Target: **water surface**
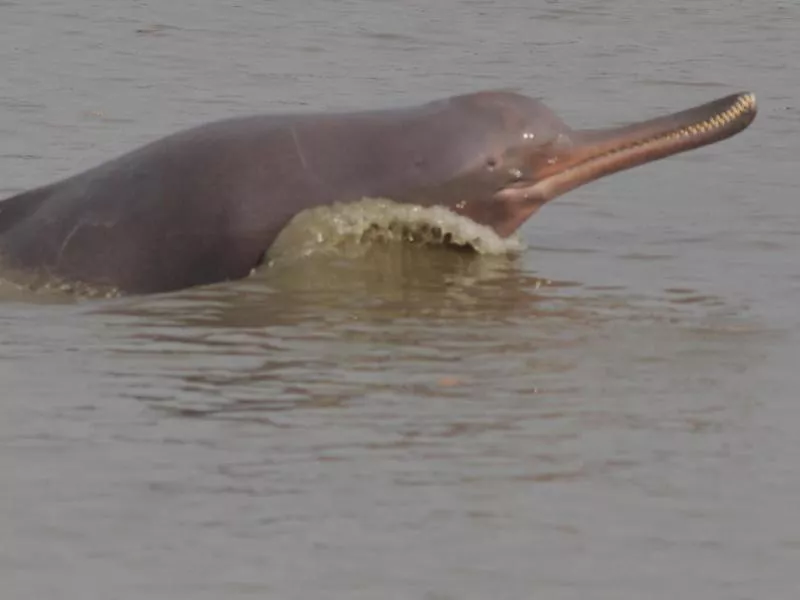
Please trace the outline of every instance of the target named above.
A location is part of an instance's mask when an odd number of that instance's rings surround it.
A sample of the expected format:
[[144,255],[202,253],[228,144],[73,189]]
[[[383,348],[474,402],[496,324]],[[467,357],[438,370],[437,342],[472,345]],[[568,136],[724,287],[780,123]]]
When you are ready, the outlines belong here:
[[79,300],[2,288],[0,311],[0,577],[6,598],[424,598],[431,600],[482,598],[795,598],[800,584],[798,389],[800,254],[798,77],[800,9],[795,3],[572,1],[521,4],[500,0],[190,3],[0,2],[0,187],[4,196],[65,176],[167,133],[212,119],[264,111],[395,106],[483,88],[512,87],[543,99],[574,127],[603,126],[680,109],[747,88],[757,92],[761,112],[751,129],[732,140],[599,181],[555,201],[521,229],[522,253],[476,255],[411,244],[375,244],[359,254],[323,253],[264,270],[245,281],[153,297]]

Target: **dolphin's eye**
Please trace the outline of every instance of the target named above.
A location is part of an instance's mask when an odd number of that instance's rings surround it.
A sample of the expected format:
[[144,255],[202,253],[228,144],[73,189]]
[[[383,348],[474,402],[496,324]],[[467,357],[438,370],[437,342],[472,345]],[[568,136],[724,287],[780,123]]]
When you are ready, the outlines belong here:
[[497,159],[493,157],[489,157],[486,161],[486,165],[489,170],[493,170],[497,165]]

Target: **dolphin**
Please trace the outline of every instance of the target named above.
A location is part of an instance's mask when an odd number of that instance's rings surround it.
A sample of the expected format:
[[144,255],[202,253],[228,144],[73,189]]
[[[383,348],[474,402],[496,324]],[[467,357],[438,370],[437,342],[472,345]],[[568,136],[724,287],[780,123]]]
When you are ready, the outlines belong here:
[[134,294],[158,293],[245,277],[261,264],[272,242],[294,216],[311,207],[378,197],[424,206],[443,206],[508,237],[547,202],[575,188],[606,175],[726,139],[745,129],[756,116],[756,100],[752,92],[730,95],[684,111],[623,126],[594,130],[573,130],[539,100],[509,91],[481,91],[402,108],[334,113],[299,113],[247,116],[213,122],[172,134],[79,174],[19,194],[0,202],[0,265],[63,282],[73,282]]

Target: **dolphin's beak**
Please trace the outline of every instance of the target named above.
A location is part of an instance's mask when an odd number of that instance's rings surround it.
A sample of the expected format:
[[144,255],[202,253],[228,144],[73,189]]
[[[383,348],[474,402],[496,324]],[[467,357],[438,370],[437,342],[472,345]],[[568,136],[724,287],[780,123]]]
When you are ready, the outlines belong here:
[[754,119],[757,111],[755,96],[751,93],[742,93],[726,97],[683,111],[666,116],[610,129],[574,131],[569,134],[569,142],[546,167],[537,169],[537,182],[528,188],[529,198],[536,199],[539,205],[583,184],[622,170],[726,139],[745,129]]

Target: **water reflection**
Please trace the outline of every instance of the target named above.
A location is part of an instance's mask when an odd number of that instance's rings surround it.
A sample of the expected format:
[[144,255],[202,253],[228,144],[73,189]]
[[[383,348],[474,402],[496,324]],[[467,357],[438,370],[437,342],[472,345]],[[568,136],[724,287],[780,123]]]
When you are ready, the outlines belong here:
[[566,288],[578,284],[567,282],[557,282],[522,273],[513,259],[503,256],[483,256],[442,247],[417,246],[399,243],[373,244],[363,256],[355,257],[316,255],[263,269],[247,280],[185,291],[157,297],[130,298],[104,306],[102,311],[117,314],[145,315],[182,325],[239,328],[261,328],[321,321],[328,323],[355,318],[377,323],[419,317],[458,321],[477,319],[503,319],[546,299],[545,289]]
[[[713,324],[709,307],[725,305],[721,299],[699,295],[690,288],[668,289],[659,298],[637,296],[615,286],[587,288],[576,282],[559,282],[521,272],[515,259],[405,244],[374,244],[361,257],[310,256],[289,265],[266,269],[245,281],[160,296],[122,299],[98,305],[88,311],[106,322],[107,345],[125,394],[175,415],[285,423],[274,415],[299,408],[310,410],[393,405],[406,402],[548,402],[557,397],[568,398],[615,371],[632,373],[664,368],[671,359],[669,348],[682,353],[694,326],[720,333],[728,326],[724,313]],[[693,345],[697,350],[682,368],[702,363],[714,337],[706,332]],[[438,423],[440,435],[472,431],[485,422]],[[719,352],[730,353],[728,342],[713,348],[707,362],[719,364]],[[658,339],[659,352],[651,350]],[[656,386],[647,393],[660,393]]]
[[[314,256],[285,268],[267,269],[250,280],[159,297],[125,299],[102,305],[91,312],[104,315],[112,327],[125,334],[123,343],[113,350],[120,358],[150,361],[181,382],[177,388],[162,381],[141,382],[133,395],[143,399],[200,401],[205,411],[232,413],[257,410],[280,410],[297,405],[332,407],[364,394],[389,389],[417,395],[432,387],[438,393],[454,393],[460,378],[446,379],[461,370],[460,362],[482,353],[513,351],[514,343],[497,331],[537,312],[552,317],[568,318],[572,309],[560,305],[542,291],[557,288],[557,284],[518,273],[510,260],[400,244],[377,245],[359,259]],[[185,364],[186,373],[174,367]]]

